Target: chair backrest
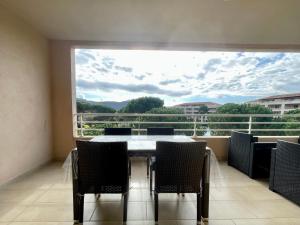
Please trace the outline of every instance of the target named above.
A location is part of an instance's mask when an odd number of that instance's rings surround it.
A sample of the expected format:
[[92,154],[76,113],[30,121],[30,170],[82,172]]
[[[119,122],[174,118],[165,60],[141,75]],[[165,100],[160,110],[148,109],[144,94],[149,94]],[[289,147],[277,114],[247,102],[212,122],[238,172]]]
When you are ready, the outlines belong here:
[[147,128],[147,135],[174,135],[174,128],[170,127],[151,127]]
[[235,167],[236,168],[247,174],[249,173],[250,158],[251,144],[253,142],[257,141],[257,138],[255,137],[251,134],[234,131],[232,131],[230,141],[230,143],[228,155],[228,164]]
[[132,132],[131,128],[105,128],[104,131],[104,135],[131,135],[131,131]]
[[206,142],[157,142],[156,149],[155,187],[155,191],[159,193],[200,193],[201,189],[201,181],[203,173],[204,160],[205,156],[206,148]]
[[101,142],[77,141],[78,161],[78,172],[79,192],[83,194],[84,193],[124,193],[128,191],[128,181],[129,177],[128,172],[128,165],[127,142]]

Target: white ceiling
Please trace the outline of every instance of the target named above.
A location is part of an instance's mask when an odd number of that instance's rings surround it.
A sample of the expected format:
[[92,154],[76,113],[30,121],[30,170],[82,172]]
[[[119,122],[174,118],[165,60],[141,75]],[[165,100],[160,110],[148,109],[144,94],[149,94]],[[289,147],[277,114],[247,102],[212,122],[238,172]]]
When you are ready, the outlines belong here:
[[6,6],[14,11],[51,39],[72,40],[107,41],[112,41],[189,43],[246,44],[269,44],[300,45],[300,0],[0,0]]

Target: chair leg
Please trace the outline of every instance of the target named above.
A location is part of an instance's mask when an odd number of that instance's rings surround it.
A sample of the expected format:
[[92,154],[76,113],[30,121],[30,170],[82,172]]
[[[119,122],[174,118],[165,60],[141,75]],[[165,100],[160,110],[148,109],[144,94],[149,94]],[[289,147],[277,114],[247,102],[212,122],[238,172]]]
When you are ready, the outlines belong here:
[[73,217],[74,221],[79,222],[79,197],[76,195],[78,194],[73,192]]
[[82,196],[79,196],[79,223],[83,223],[84,208],[84,195],[80,195]]
[[125,193],[124,196],[124,201],[123,205],[124,203],[123,208],[123,222],[126,222],[127,220],[127,212],[128,198],[128,193]]
[[155,221],[157,224],[158,220],[158,193],[155,192]]
[[147,177],[149,177],[149,173],[150,161],[150,157],[147,157]]
[[200,193],[197,193],[197,224],[201,224],[202,212],[201,214],[202,208],[201,210],[202,202],[202,198]]

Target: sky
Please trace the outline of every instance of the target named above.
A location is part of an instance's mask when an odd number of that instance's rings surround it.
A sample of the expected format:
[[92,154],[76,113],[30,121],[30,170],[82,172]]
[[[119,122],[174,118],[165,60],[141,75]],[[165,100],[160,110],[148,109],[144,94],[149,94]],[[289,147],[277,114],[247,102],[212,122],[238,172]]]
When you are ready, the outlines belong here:
[[175,51],[144,50],[75,49],[76,97],[92,101],[123,101],[145,96],[159,97],[164,100],[166,107],[186,102],[206,101],[224,104],[229,102],[238,103],[245,102],[259,98],[273,95],[300,92],[300,53],[262,52],[249,52]]

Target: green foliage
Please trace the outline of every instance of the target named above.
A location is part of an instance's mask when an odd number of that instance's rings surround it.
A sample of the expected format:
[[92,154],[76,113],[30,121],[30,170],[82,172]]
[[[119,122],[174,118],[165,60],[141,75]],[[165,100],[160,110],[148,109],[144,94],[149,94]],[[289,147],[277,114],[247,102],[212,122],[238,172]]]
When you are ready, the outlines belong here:
[[[238,104],[228,103],[218,108],[216,114],[272,114],[272,111],[270,109],[260,105]],[[209,117],[209,123],[210,121],[209,127],[212,129],[230,129],[234,130],[239,129],[248,129],[250,125],[246,124],[242,124],[250,121],[248,117]],[[253,117],[252,122],[271,122],[273,117],[259,117],[254,119]],[[251,129],[256,129],[260,128],[265,129],[271,129],[271,125],[265,124],[253,124]],[[230,132],[226,131],[211,131],[212,135],[230,135]],[[220,122],[234,122],[237,124],[220,124]],[[262,136],[264,134],[267,132],[259,132]],[[256,135],[258,132],[252,132]]]
[[114,113],[115,111],[114,109],[104,106],[103,106],[99,104],[94,104],[89,102],[77,101],[77,113]]
[[[289,124],[285,124],[284,129],[300,129],[300,124],[295,124],[287,123]],[[300,117],[284,117],[284,121],[287,122],[300,122]],[[290,136],[300,136],[300,132],[298,131],[287,131],[286,130],[285,135]],[[299,114],[300,116],[300,109],[295,109],[297,110],[292,110],[286,113],[288,115],[294,115]]]
[[[168,117],[162,116],[156,116],[154,117],[144,117],[143,116],[142,121],[155,122],[166,122],[169,124],[157,124],[159,125],[153,124],[143,124],[142,123],[141,128],[145,129],[148,127],[153,127],[157,126],[162,127],[172,127],[175,129],[190,129],[192,130],[194,127],[193,122],[193,118],[184,116],[172,116]],[[151,114],[184,114],[184,112],[182,108],[161,107],[159,108],[154,108],[146,112],[146,113]],[[193,131],[192,131],[180,131],[175,134],[178,134],[193,135]],[[202,135],[206,132],[204,131],[199,131],[198,130],[197,135]],[[178,122],[181,124],[176,124],[172,122]],[[200,128],[199,126],[198,129]]]
[[120,112],[125,113],[144,113],[154,108],[158,108],[163,107],[164,103],[164,101],[158,98],[150,97],[142,97],[140,98],[134,99],[129,101],[127,105],[128,106],[126,106],[120,110]]

